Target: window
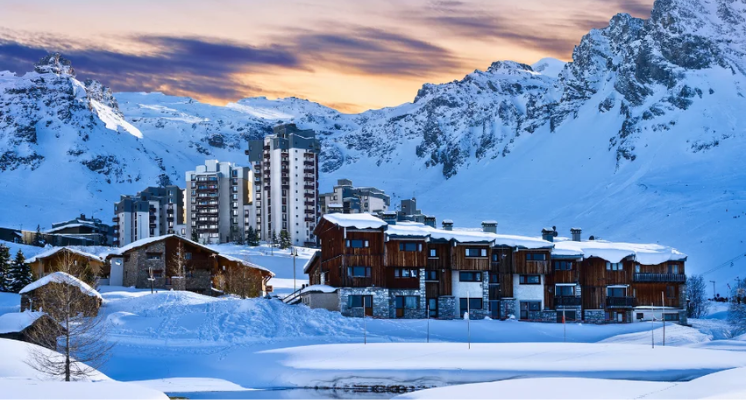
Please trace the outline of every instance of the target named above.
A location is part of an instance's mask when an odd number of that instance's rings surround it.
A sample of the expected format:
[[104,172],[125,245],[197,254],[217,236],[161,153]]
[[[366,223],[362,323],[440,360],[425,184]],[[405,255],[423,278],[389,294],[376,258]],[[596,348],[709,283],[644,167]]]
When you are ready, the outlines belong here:
[[668,265],[668,273],[671,274],[679,274],[679,265],[677,264],[671,263],[669,264]]
[[368,248],[369,246],[369,241],[365,240],[347,240],[347,247],[352,248]]
[[678,314],[674,313],[665,313],[664,316],[664,320],[667,321],[678,321]]
[[563,323],[563,318],[564,316],[566,322],[575,321],[577,320],[577,316],[576,311],[572,310],[566,310],[562,311],[558,311],[557,314],[557,322],[559,323]]
[[395,296],[395,308],[400,309],[419,309],[419,296]]
[[487,249],[473,248],[467,248],[465,251],[465,256],[468,257],[487,257]]
[[429,249],[429,257],[432,258],[436,258],[437,256],[437,249]]
[[546,253],[526,253],[526,260],[529,261],[546,261]]
[[674,286],[667,286],[666,289],[666,296],[669,298],[676,298],[676,287]]
[[366,295],[350,295],[348,298],[348,307],[353,308],[372,307],[372,296]]
[[370,277],[371,275],[371,268],[369,267],[357,266],[353,267],[348,267],[348,275],[351,277]]
[[642,313],[636,313],[636,319],[639,320],[643,320],[644,318],[644,314]]
[[541,279],[540,275],[520,275],[519,278],[519,284],[526,285],[537,285],[541,284]]
[[461,315],[467,311],[467,300],[468,302],[468,310],[481,310],[483,307],[483,298],[460,298],[460,307]]
[[429,316],[434,318],[438,316],[438,308],[437,299],[435,298],[431,298],[427,299],[427,307],[429,312]]
[[413,242],[400,242],[399,245],[399,250],[402,251],[412,252],[413,251],[421,251],[422,247],[422,244],[420,244]]
[[163,270],[152,270],[152,274],[153,278],[162,278],[163,276]]
[[466,271],[461,271],[459,274],[459,280],[462,282],[481,282],[482,280],[482,272]]
[[627,289],[623,287],[616,287],[612,288],[610,287],[608,288],[607,289],[607,296],[610,297],[626,297]]
[[619,262],[617,263],[613,263],[607,262],[606,265],[606,269],[612,271],[623,271],[623,263]]
[[492,256],[492,262],[499,262],[499,254],[497,253],[493,253]]
[[640,264],[635,264],[635,273],[639,273],[638,274],[642,271],[641,270]]
[[191,260],[192,258],[192,253],[190,252],[186,252],[184,256],[184,259],[187,260]]
[[572,262],[568,261],[553,261],[554,269],[556,271],[568,271],[572,270]]
[[436,281],[438,281],[439,280],[438,275],[438,271],[436,270],[426,270],[425,273],[425,280]]
[[529,319],[539,319],[540,317],[541,305],[541,301],[520,301],[520,319],[524,320]]
[[161,260],[161,253],[147,253],[147,260]]
[[496,273],[494,273],[489,275],[489,283],[492,284],[498,284],[499,282],[499,275]]
[[560,297],[570,297],[574,296],[574,291],[575,287],[573,286],[561,285],[562,286],[558,285],[555,288],[555,296]]
[[416,269],[407,269],[397,268],[395,269],[394,270],[394,274],[395,278],[417,278],[418,276],[418,270]]

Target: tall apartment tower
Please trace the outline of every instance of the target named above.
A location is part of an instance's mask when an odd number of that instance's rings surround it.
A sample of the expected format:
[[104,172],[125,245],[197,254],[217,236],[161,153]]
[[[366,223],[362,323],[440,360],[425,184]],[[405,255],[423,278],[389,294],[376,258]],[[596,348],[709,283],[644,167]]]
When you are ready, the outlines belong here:
[[260,140],[252,140],[246,153],[254,167],[256,194],[255,203],[256,227],[262,240],[269,241],[273,233],[279,237],[281,231],[285,230],[289,233],[293,245],[315,245],[316,241],[313,233],[319,216],[318,199],[318,155],[321,148],[313,130],[300,130],[293,124],[284,124],[273,127],[273,133]]
[[243,167],[227,162],[220,162],[216,160],[207,160],[204,165],[198,165],[194,171],[186,172],[186,233],[188,238],[195,238],[201,243],[211,243],[240,242],[245,240],[248,227],[252,225],[253,195],[253,173],[250,167]]
[[133,196],[127,195],[121,196],[120,201],[115,203],[114,230],[114,245],[123,246],[141,239],[169,234],[178,233],[178,226],[184,223],[184,205],[183,190],[174,184],[164,187],[149,187]]

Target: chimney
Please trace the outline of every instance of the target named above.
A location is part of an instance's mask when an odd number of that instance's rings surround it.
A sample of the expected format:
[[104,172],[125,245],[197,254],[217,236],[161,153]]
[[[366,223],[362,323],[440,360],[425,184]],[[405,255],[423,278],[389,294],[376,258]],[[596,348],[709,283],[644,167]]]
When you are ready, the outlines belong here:
[[546,228],[542,229],[542,239],[546,241],[553,242],[554,235],[555,231],[552,229],[551,229]]
[[497,221],[492,220],[488,220],[486,221],[482,221],[481,225],[482,225],[483,232],[488,233],[496,233],[498,223],[497,222]]
[[572,241],[580,242],[581,240],[581,235],[582,231],[581,228],[571,228],[571,233]]
[[424,221],[425,225],[435,228],[436,226],[436,217],[432,216],[425,216]]
[[385,212],[381,214],[381,219],[385,222],[390,225],[395,225],[397,221],[397,214],[394,212]]
[[451,231],[453,230],[453,221],[448,219],[442,221],[442,226],[444,230]]

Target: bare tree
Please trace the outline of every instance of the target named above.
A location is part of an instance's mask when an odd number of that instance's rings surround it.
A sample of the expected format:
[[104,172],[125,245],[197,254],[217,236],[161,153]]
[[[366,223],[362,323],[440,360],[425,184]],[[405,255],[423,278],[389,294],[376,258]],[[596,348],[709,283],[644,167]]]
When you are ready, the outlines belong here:
[[731,332],[732,336],[737,336],[746,333],[746,285],[739,283],[738,287],[734,288],[731,294],[731,298],[728,315],[728,321],[731,326]]
[[240,266],[234,267],[228,267],[223,275],[224,288],[221,288],[224,292],[237,295],[244,299],[247,298],[260,297],[262,288],[262,276],[260,272],[251,268]]
[[54,377],[63,377],[66,382],[87,377],[95,374],[97,369],[106,362],[113,344],[106,340],[106,328],[105,319],[97,314],[101,300],[85,286],[77,284],[78,280],[70,274],[76,267],[71,257],[67,255],[62,258],[59,269],[64,279],[53,281],[32,291],[34,308],[42,311],[50,318],[41,318],[36,329],[30,332],[31,341],[57,349],[58,353],[53,354],[40,347],[32,348],[28,363],[37,370]]
[[687,308],[688,318],[702,318],[707,316],[709,308],[706,292],[706,283],[702,275],[694,275],[687,278],[686,284],[688,303]]
[[180,281],[177,285],[174,281],[173,286],[179,290],[185,290],[185,282],[184,280],[187,274],[187,269],[190,265],[183,242],[179,241],[175,253],[171,257],[170,269],[169,273],[172,279],[175,279]]

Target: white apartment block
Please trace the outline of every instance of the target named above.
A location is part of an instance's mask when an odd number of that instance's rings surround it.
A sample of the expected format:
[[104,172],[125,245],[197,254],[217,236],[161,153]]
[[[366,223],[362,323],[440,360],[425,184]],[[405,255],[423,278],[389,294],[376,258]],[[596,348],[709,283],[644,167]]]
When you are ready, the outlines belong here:
[[318,156],[320,145],[313,130],[300,130],[293,124],[286,124],[273,127],[273,134],[267,136],[263,139],[250,141],[247,153],[250,162],[254,165],[256,194],[255,199],[255,223],[261,240],[269,241],[273,234],[279,237],[283,229],[289,233],[293,246],[315,245],[316,240],[313,234],[319,215],[318,198]]
[[390,205],[390,197],[382,190],[372,187],[353,187],[352,181],[347,179],[340,179],[334,187],[332,192],[326,193],[320,195],[320,204],[321,214],[338,212],[347,214],[360,213],[378,214],[387,212]]
[[133,196],[127,195],[121,196],[120,201],[115,204],[115,215],[112,219],[114,223],[114,245],[121,247],[141,239],[175,233],[179,234],[178,226],[184,223],[184,205],[183,190],[174,184],[164,187],[149,187]]
[[204,165],[198,165],[194,171],[186,172],[185,208],[186,218],[186,238],[194,238],[201,243],[212,243],[241,242],[245,240],[248,227],[252,225],[253,193],[253,173],[250,167],[243,167],[227,162],[220,162],[216,160],[207,160]]

